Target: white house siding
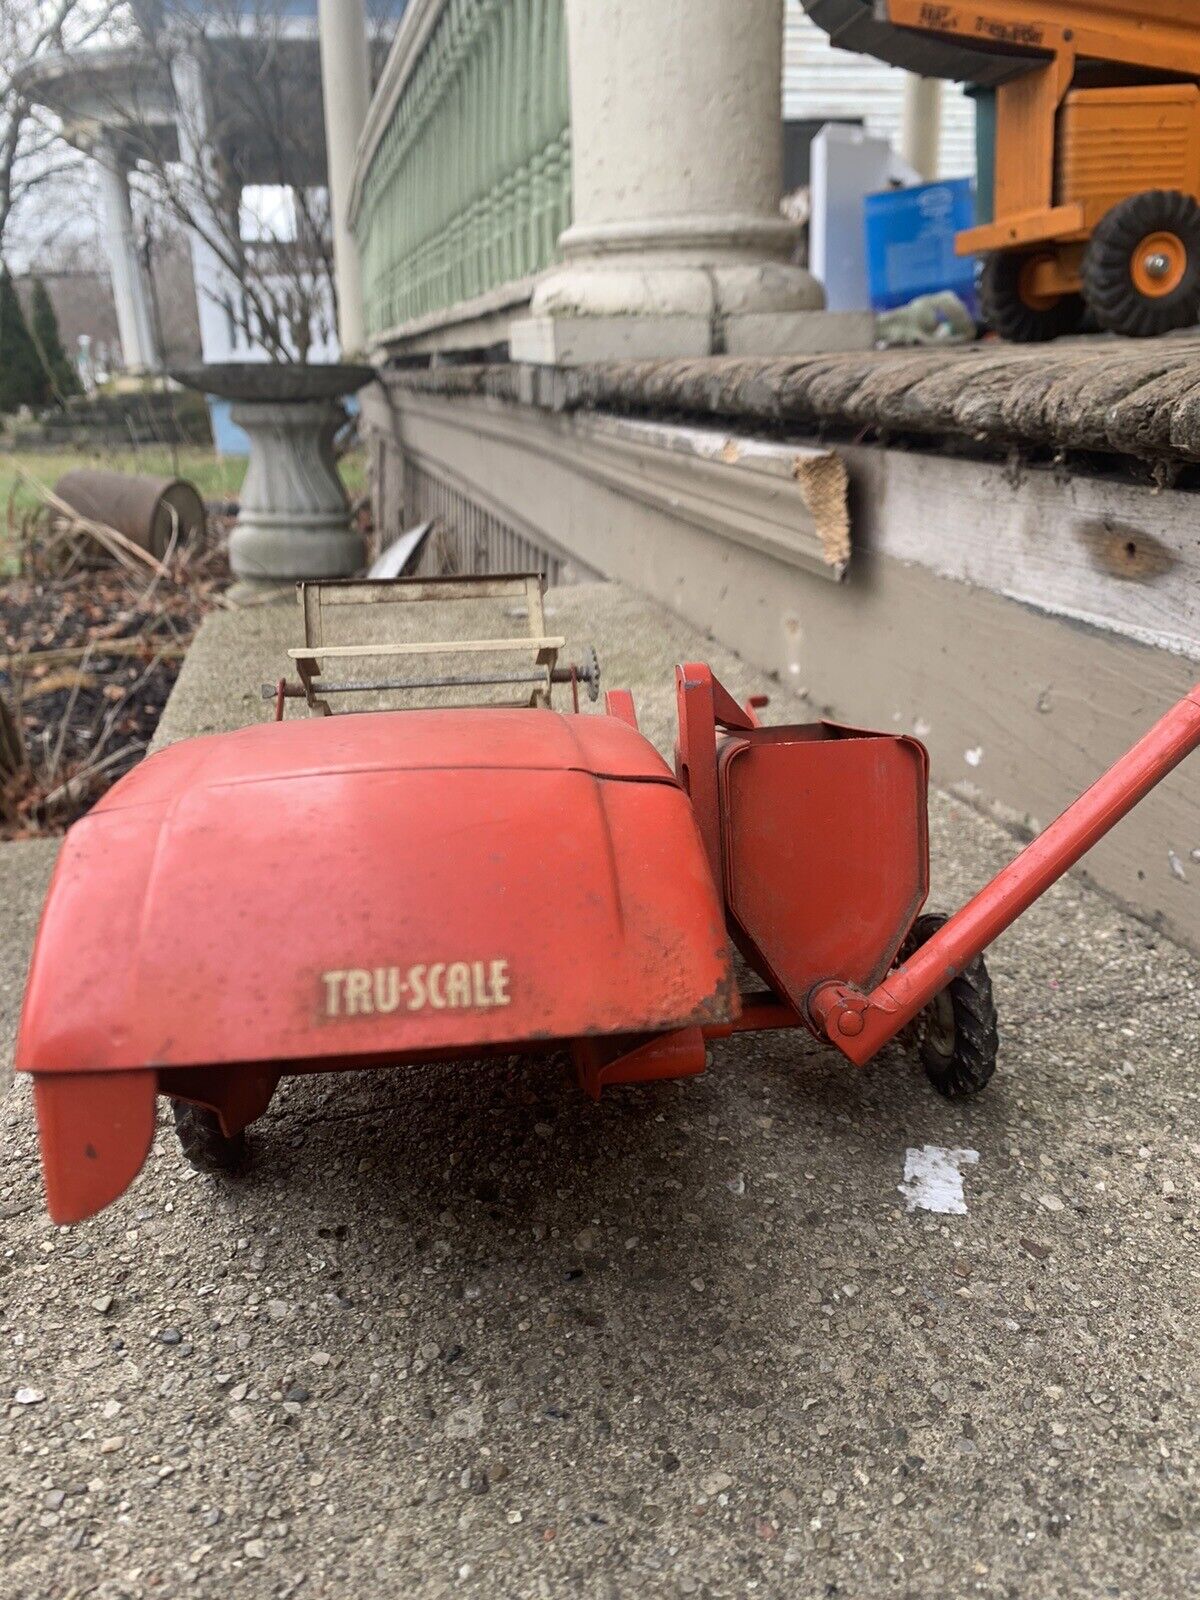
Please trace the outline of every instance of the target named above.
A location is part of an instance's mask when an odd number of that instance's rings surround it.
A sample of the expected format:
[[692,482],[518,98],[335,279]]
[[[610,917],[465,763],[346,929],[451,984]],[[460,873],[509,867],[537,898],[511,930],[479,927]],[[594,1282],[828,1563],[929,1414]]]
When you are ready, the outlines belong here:
[[[861,118],[869,131],[891,139],[894,148],[899,149],[905,73],[867,56],[835,49],[826,34],[806,16],[797,0],[785,0],[783,111],[785,118]],[[959,84],[947,83],[943,85],[943,101],[939,177],[971,176],[975,169],[974,140],[974,103],[964,95]]]

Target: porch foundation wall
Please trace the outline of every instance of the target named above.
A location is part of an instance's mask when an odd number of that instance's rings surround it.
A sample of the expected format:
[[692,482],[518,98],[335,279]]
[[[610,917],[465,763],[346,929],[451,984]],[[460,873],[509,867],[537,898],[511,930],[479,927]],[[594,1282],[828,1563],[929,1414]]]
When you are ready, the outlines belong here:
[[[400,382],[366,409],[388,537],[416,518],[396,498],[417,467],[532,548],[547,551],[551,576],[600,574],[635,586],[781,682],[777,719],[817,714],[917,734],[929,747],[934,780],[1026,838],[1038,832],[1200,678],[1192,622],[1194,497],[1122,486],[1103,493],[1115,508],[1110,519],[1127,549],[1129,529],[1140,528],[1172,555],[1138,573],[1105,570],[1103,561],[1057,560],[1038,530],[1061,525],[1064,557],[1070,554],[1072,525],[1098,523],[1087,482],[1043,475],[1034,486],[991,465],[865,445],[840,450],[849,471],[852,556],[842,581],[805,555],[779,555],[747,535],[728,506],[710,519],[646,491],[642,476],[598,473],[595,462],[614,421],[588,412],[560,415],[510,402],[406,392]],[[1090,854],[1080,873],[1135,914],[1200,952],[1200,772],[1185,764]],[[1148,643],[1152,630],[1116,631],[1129,592],[1134,615],[1154,613],[1136,584],[1157,583],[1171,649]],[[976,570],[955,545],[955,519],[993,561],[976,564],[985,581],[963,581]],[[1037,550],[995,559],[996,540],[1033,528]]]

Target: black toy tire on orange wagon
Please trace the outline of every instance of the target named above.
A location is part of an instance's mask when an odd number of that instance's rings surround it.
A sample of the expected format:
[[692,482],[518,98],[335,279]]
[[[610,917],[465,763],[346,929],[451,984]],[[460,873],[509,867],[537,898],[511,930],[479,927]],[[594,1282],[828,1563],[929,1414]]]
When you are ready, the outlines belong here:
[[981,309],[986,324],[1003,338],[1016,343],[1044,342],[1078,331],[1084,315],[1084,302],[1078,294],[1066,294],[1052,298],[1031,297],[1023,280],[1029,268],[1038,258],[1039,252],[1004,251],[991,254],[985,261],[980,286]]
[[231,1175],[243,1169],[247,1161],[247,1142],[243,1132],[231,1138],[224,1133],[214,1111],[180,1100],[172,1100],[171,1105],[181,1152],[192,1167],[201,1172]]
[[1083,262],[1084,295],[1088,306],[1104,330],[1133,337],[1150,337],[1195,324],[1200,316],[1200,205],[1189,195],[1175,190],[1152,190],[1133,195],[1115,205],[1096,225]]
[[[990,978],[982,956],[975,956],[917,1016],[904,1032],[914,1046],[933,1088],[948,1098],[966,1098],[982,1092],[995,1072],[999,1045],[997,1018]],[[900,965],[948,921],[944,914],[927,914],[916,920],[897,958]]]

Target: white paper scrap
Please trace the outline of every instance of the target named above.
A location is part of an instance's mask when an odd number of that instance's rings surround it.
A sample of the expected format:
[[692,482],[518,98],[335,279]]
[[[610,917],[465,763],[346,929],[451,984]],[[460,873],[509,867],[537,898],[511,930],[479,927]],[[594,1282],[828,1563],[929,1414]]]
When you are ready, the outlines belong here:
[[980,1154],[972,1149],[950,1149],[934,1145],[926,1145],[920,1148],[907,1148],[905,1160],[904,1181],[898,1188],[906,1198],[908,1210],[923,1209],[934,1213],[967,1215],[961,1166],[978,1164]]

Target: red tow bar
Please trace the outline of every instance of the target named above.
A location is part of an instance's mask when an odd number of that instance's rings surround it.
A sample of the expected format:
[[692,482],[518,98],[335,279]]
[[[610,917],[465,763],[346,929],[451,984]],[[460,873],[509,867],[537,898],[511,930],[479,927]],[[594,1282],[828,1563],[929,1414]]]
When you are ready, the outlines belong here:
[[979,954],[1200,744],[1200,688],[1199,684],[915,953],[868,994],[836,980],[821,984],[808,998],[808,1012],[813,1025],[851,1061],[862,1066],[924,1008],[966,964]]

